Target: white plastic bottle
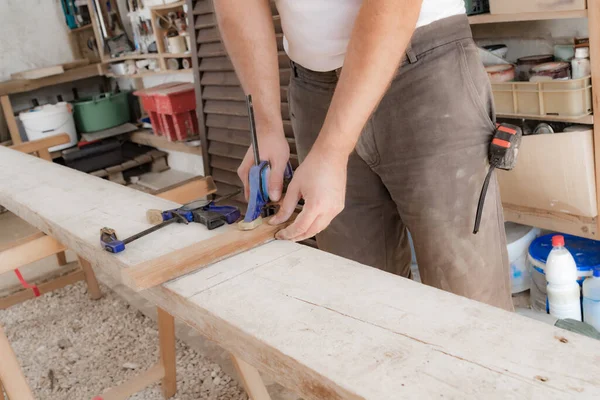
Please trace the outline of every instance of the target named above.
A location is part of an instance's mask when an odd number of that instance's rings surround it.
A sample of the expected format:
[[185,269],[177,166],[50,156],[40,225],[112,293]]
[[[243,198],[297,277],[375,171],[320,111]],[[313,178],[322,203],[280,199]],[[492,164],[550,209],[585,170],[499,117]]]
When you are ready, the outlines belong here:
[[591,66],[589,58],[589,47],[584,47],[580,48],[575,48],[575,57],[571,61],[572,75],[572,79],[577,79],[585,77],[591,74]]
[[595,268],[593,272],[593,276],[586,279],[583,284],[583,311],[584,321],[592,326],[600,332],[600,268]]
[[545,269],[547,283],[547,292],[550,311],[550,314],[560,319],[564,319],[568,318],[580,321],[582,320],[580,293],[580,287],[577,281],[578,272],[576,264],[574,259],[570,253],[564,246],[564,237],[561,235],[556,235],[552,237],[553,248],[548,257]]

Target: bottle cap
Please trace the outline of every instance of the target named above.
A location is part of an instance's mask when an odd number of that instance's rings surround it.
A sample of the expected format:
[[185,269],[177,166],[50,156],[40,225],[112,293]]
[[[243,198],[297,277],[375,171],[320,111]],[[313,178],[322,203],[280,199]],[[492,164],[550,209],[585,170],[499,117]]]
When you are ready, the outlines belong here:
[[575,49],[575,58],[589,58],[589,47],[581,47]]
[[563,246],[563,248],[565,244],[564,237],[561,235],[554,235],[552,238],[552,246],[555,247]]
[[599,278],[600,278],[600,267],[595,267],[597,268],[594,268],[593,272],[593,276]]

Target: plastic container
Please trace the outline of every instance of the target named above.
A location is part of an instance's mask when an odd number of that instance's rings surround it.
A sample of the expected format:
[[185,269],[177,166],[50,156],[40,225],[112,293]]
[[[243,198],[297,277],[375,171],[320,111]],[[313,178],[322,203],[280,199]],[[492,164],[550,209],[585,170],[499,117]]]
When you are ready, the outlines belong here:
[[73,103],[75,123],[79,132],[83,133],[94,132],[107,129],[124,124],[130,120],[130,115],[128,97],[128,92],[124,91],[117,93],[104,93],[93,97],[80,100]]
[[581,48],[575,48],[575,57],[571,61],[572,76],[574,80],[580,78],[587,76],[591,74],[591,66],[589,58],[589,47],[583,47]]
[[583,284],[583,317],[585,322],[593,326],[596,330],[600,331],[600,268],[595,268],[593,272],[593,276],[586,278]]
[[[532,308],[538,311],[547,312],[547,302],[546,287],[547,283],[545,273],[546,263],[552,247],[551,243],[553,234],[548,234],[537,238],[532,242],[529,248],[529,253],[527,258],[531,273],[532,278],[530,295]],[[592,272],[595,267],[600,267],[600,241],[592,240],[570,235],[564,234],[565,242],[565,246],[574,257],[577,268],[578,283],[581,285],[584,279],[592,275]]]
[[510,264],[510,271],[512,294],[519,293],[529,289],[531,284],[531,276],[527,262],[527,256],[529,247],[531,243],[540,233],[540,229],[510,222],[506,222],[505,227],[508,253]]
[[516,82],[492,83],[492,87],[497,114],[509,115],[517,117],[521,116],[534,117],[554,116],[569,117],[583,117],[592,113],[592,95],[591,76],[578,79],[549,81],[539,82]]
[[77,134],[74,121],[73,112],[71,105],[65,102],[61,102],[54,105],[50,104],[36,107],[33,109],[20,113],[19,117],[23,124],[27,135],[28,140],[32,141],[49,137],[64,133],[68,134],[70,138],[70,142],[65,144],[51,147],[48,151],[57,151],[74,146],[77,142]]
[[572,319],[582,321],[581,301],[580,303],[581,292],[581,288],[577,281],[578,277],[578,272],[575,260],[569,251],[564,247],[565,243],[565,238],[561,235],[554,235],[552,238],[552,244],[553,248],[549,254],[546,265],[547,292],[549,309],[550,314],[555,317],[561,319]]

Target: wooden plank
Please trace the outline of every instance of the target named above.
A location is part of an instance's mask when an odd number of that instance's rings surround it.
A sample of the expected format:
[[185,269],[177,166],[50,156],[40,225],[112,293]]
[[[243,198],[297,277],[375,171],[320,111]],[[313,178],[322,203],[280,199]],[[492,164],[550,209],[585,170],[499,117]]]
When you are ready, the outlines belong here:
[[0,103],[2,107],[4,116],[8,127],[12,142],[15,145],[21,144],[22,142],[20,135],[19,130],[12,106],[8,95],[2,95],[0,98]]
[[212,156],[210,161],[211,167],[216,168],[234,173],[237,173],[237,170],[240,165],[240,161],[232,158],[217,156]]
[[201,146],[192,146],[183,142],[173,142],[168,140],[164,137],[154,135],[151,130],[143,129],[131,133],[129,137],[130,141],[138,144],[145,145],[157,148],[182,152],[191,154],[202,155],[202,150]]
[[273,16],[273,22],[276,34],[277,33],[283,33],[281,22],[281,18],[277,15],[278,16]]
[[29,154],[46,150],[51,147],[63,144],[70,143],[70,137],[65,133],[60,134],[52,136],[41,139],[30,141],[16,145],[12,146],[11,148],[18,151]]
[[202,71],[234,71],[234,67],[228,57],[215,57],[203,59],[200,63],[199,70]]
[[197,50],[198,54],[198,57],[204,58],[207,57],[215,57],[224,56],[227,54],[225,48],[221,42],[216,43],[204,43],[199,45]]
[[41,238],[45,236],[45,233],[39,231],[33,234],[32,234],[20,239],[14,240],[10,242],[2,244],[0,244],[0,252],[2,252],[6,250],[14,247],[19,246],[37,239]]
[[485,14],[470,16],[469,19],[470,24],[482,24],[508,22],[527,21],[550,20],[562,19],[585,18],[588,16],[588,10],[575,10],[571,11],[554,11],[530,13],[508,14]]
[[213,114],[208,114],[207,116],[206,123],[207,127],[222,128],[247,131],[249,130],[249,122],[247,117],[232,116]]
[[174,317],[161,308],[157,308],[159,338],[160,362],[164,371],[164,375],[162,379],[162,387],[163,397],[167,399],[175,395],[177,391],[176,372],[176,352],[175,329],[175,324]]
[[[589,14],[589,31],[590,45],[591,75],[594,82],[600,81],[600,25],[600,3],[596,0],[588,2]],[[594,145],[595,173],[597,207],[600,211],[600,118],[596,118],[594,121],[593,139]],[[592,106],[593,110],[600,110],[600,92],[597,90],[592,90]],[[596,218],[596,232],[600,232],[600,218]]]
[[126,400],[136,393],[153,384],[162,380],[164,376],[164,368],[160,362],[154,365],[144,372],[116,387],[112,388],[101,395],[93,398],[97,400]]
[[[84,66],[90,64],[90,60],[85,58],[81,59],[77,59],[73,61],[61,64],[63,68],[63,69],[68,70]],[[91,25],[86,26],[91,28]]]
[[74,81],[102,75],[98,67],[101,64],[91,64],[89,65],[65,71],[63,74],[32,80],[12,80],[4,82],[0,82],[0,96],[5,95],[30,91],[40,88]]
[[66,250],[66,247],[55,239],[49,236],[44,236],[10,248],[1,252],[0,253],[0,274],[11,271],[34,262]]
[[[233,354],[307,399],[350,399],[385,400],[399,397],[425,399],[442,397],[468,399],[521,397],[526,398],[588,399],[600,397],[600,382],[589,378],[600,374],[595,351],[597,341],[389,274],[327,253],[286,241],[274,241],[211,265],[157,288],[140,292],[144,297],[186,323]],[[214,233],[194,224],[177,224],[132,243],[125,252],[115,255],[102,251],[98,243],[98,230],[103,226],[112,226],[125,237],[146,227],[144,211],[151,208],[164,209],[176,204],[0,147],[0,203],[39,229],[51,230],[58,239],[115,278],[122,277],[123,270],[227,232],[231,227],[220,228]]]
[[238,173],[231,172],[224,170],[213,168],[212,173],[215,180],[219,182],[224,182],[230,185],[241,187],[243,186],[243,184],[237,174]]
[[204,14],[213,13],[214,12],[211,0],[198,0],[195,5],[193,10],[193,14],[196,15],[200,15]]
[[94,272],[90,263],[86,260],[81,257],[78,257],[79,263],[84,274],[85,279],[87,286],[89,295],[92,300],[96,300],[102,298],[102,293],[97,280]]
[[242,160],[246,153],[248,148],[246,147],[234,145],[218,142],[210,142],[208,150],[209,154],[233,158],[235,159]]
[[11,79],[17,80],[21,80],[38,79],[52,76],[61,74],[65,72],[65,68],[64,70],[61,64],[42,68],[38,68],[24,71],[11,74]]
[[245,117],[247,118],[247,106],[245,102],[231,101],[207,100],[204,109],[207,114],[211,114],[229,115]]
[[181,204],[185,204],[203,197],[207,196],[216,192],[217,188],[211,176],[206,177],[198,176],[182,184],[178,184],[172,187],[168,187],[161,190],[154,194],[155,196]]
[[248,131],[234,130],[225,129],[221,128],[208,128],[208,139],[221,142],[238,145],[242,146],[249,147],[251,143],[250,134]]
[[194,25],[196,29],[201,29],[205,28],[214,27],[216,24],[216,20],[214,16],[215,15],[211,13],[209,14],[199,15],[195,17],[195,25]]
[[255,400],[271,400],[271,398],[258,371],[252,366],[236,356],[232,355],[231,357],[235,368],[250,399]]
[[201,241],[192,245],[154,259],[123,270],[123,280],[129,287],[139,291],[157,286],[196,270],[205,268],[209,265],[269,242],[274,240],[275,233],[291,223],[291,220],[281,225],[272,226],[266,221],[253,230],[243,231],[234,226],[215,237]]
[[14,400],[34,400],[34,396],[18,363],[18,361],[14,352],[8,341],[7,337],[1,325],[0,327],[0,354],[2,354],[2,361],[0,364],[0,380],[9,399]]
[[218,42],[222,39],[220,39],[220,34],[218,28],[214,27],[215,28],[210,28],[202,29],[198,30],[197,37],[197,43],[207,43]]
[[[50,281],[36,285],[41,295],[45,294],[75,283],[85,279],[85,275],[83,271],[78,269],[60,277],[54,278]],[[15,305],[36,297],[33,291],[29,289],[24,289],[0,299],[0,310],[4,310]]]
[[57,262],[59,266],[63,266],[67,264],[66,253],[64,252],[60,252],[56,254]]
[[240,84],[239,80],[234,72],[206,72],[202,74],[201,85],[216,85],[235,86],[239,86]]
[[245,95],[242,89],[238,86],[234,87],[228,86],[208,86],[203,88],[202,96],[204,100],[225,100],[240,101],[245,102]]

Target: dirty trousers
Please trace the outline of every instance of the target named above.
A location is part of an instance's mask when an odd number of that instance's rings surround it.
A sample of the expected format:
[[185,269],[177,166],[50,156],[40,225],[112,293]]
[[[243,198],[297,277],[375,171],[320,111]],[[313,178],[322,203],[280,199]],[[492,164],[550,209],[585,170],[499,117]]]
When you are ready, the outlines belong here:
[[[421,280],[425,284],[501,308],[512,310],[507,251],[498,185],[494,176],[489,186],[479,234],[472,233],[478,198],[488,165],[487,157],[488,145],[494,130],[494,116],[492,92],[473,40],[467,18],[461,15],[444,19],[416,30],[403,60],[387,92],[367,123],[349,160],[345,208],[317,238],[318,246],[323,250],[405,277],[410,277],[411,252],[406,229],[412,234]],[[288,92],[290,114],[300,162],[306,157],[322,126],[335,89],[340,71],[314,72],[292,62],[292,75]]]

